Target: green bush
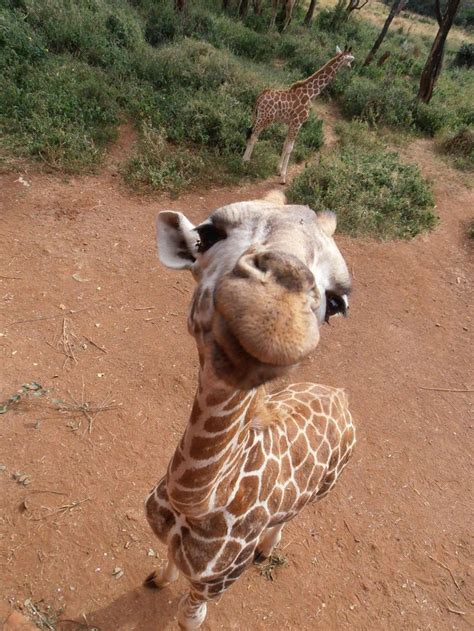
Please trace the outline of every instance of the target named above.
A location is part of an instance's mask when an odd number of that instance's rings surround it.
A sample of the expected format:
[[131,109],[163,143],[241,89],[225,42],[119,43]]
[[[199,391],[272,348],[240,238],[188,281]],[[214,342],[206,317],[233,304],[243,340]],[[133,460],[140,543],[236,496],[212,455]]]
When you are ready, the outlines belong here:
[[460,67],[467,66],[465,67],[472,68],[474,65],[474,43],[463,43],[457,52],[453,61],[453,65]]
[[102,72],[72,59],[68,56],[59,57],[39,63],[34,69],[24,67],[22,77],[5,79],[0,96],[0,124],[2,129],[9,134],[15,144],[27,155],[39,157],[52,166],[72,171],[100,162],[103,147],[115,136],[118,113],[114,89],[110,88]]
[[450,131],[440,138],[438,142],[438,147],[441,152],[452,157],[456,167],[465,170],[474,170],[474,129],[465,126],[456,130]]
[[403,79],[396,77],[388,77],[385,81],[375,82],[364,76],[358,76],[352,80],[343,93],[341,99],[343,112],[346,116],[359,118],[373,124],[380,124],[398,127],[408,127],[412,124],[414,95],[411,88]]
[[125,177],[127,182],[135,187],[142,189],[152,189],[167,190],[175,193],[197,181],[204,171],[204,160],[187,150],[169,146],[166,142],[164,135],[145,122],[142,127],[142,133],[137,153],[127,164],[125,170]]
[[339,230],[352,236],[369,235],[380,238],[411,238],[423,231],[432,229],[438,220],[433,212],[433,198],[429,187],[420,174],[416,166],[403,163],[397,154],[383,149],[369,150],[350,146],[336,148],[308,167],[294,180],[288,191],[289,201],[305,204],[317,211],[329,208],[337,213]]

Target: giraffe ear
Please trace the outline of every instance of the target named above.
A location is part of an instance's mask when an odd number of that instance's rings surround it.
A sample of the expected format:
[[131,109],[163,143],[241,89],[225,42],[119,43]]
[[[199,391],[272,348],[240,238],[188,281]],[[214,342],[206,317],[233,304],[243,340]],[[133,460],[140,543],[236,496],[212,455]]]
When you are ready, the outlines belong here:
[[337,221],[336,214],[331,211],[327,210],[320,212],[316,213],[316,219],[318,224],[323,231],[329,236],[333,236],[337,225]]
[[162,263],[166,266],[175,269],[190,269],[195,261],[195,255],[197,251],[198,234],[194,230],[194,226],[182,213],[170,211],[164,211],[159,213],[156,221],[157,233],[157,241],[158,255]]
[[336,46],[336,53],[339,54],[343,51],[341,49],[337,44]]

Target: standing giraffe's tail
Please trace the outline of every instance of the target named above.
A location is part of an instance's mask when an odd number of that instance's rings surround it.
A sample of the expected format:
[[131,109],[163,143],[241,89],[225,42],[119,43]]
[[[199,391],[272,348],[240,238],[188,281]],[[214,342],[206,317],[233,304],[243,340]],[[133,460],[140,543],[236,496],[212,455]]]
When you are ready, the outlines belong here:
[[248,140],[249,140],[252,134],[253,128],[254,127],[250,127],[247,129],[246,138]]

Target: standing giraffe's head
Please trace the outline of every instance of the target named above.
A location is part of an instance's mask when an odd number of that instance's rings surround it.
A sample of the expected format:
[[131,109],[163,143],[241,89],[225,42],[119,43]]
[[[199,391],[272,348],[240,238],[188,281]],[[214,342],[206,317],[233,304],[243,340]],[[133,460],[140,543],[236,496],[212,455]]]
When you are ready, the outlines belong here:
[[235,203],[216,210],[203,222],[195,227],[182,213],[169,211],[160,212],[157,219],[157,241],[160,260],[167,266],[176,269],[190,269],[197,283],[188,319],[189,330],[196,338],[200,355],[210,357],[216,371],[221,377],[242,387],[250,387],[273,378],[301,360],[318,345],[320,326],[332,316],[347,313],[350,278],[346,264],[333,238],[336,225],[336,217],[332,212],[316,213],[304,206],[278,206],[274,202],[261,200]]
[[345,47],[343,51],[339,46],[336,46],[336,51],[337,55],[335,56],[341,61],[341,65],[351,67],[351,63],[355,58],[352,54],[352,47]]

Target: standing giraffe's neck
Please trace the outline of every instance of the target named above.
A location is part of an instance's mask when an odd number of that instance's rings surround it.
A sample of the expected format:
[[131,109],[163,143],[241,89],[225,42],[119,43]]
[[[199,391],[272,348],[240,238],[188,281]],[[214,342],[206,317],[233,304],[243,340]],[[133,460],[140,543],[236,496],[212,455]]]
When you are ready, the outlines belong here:
[[178,511],[193,517],[211,512],[221,505],[220,492],[225,492],[226,482],[235,472],[247,438],[251,422],[259,418],[259,410],[264,414],[264,400],[265,392],[263,387],[249,390],[240,390],[220,380],[215,373],[209,360],[203,360],[199,375],[199,384],[188,425],[171,461],[167,473],[167,488],[170,501]]
[[330,60],[319,70],[305,80],[300,81],[295,84],[293,89],[305,94],[312,99],[319,95],[322,90],[329,84],[339,69],[343,64],[344,59],[342,55],[338,55]]

